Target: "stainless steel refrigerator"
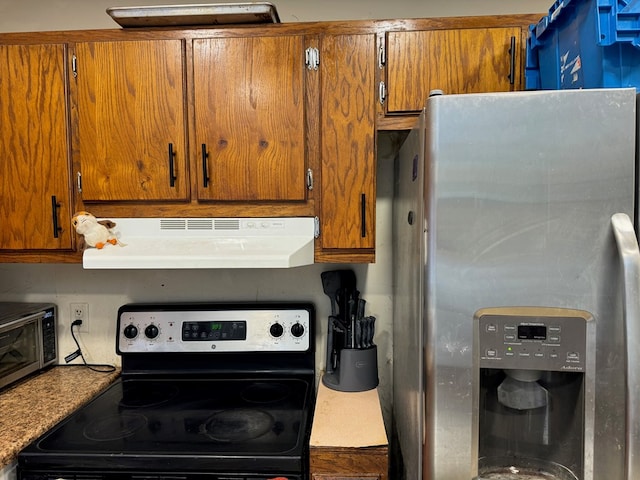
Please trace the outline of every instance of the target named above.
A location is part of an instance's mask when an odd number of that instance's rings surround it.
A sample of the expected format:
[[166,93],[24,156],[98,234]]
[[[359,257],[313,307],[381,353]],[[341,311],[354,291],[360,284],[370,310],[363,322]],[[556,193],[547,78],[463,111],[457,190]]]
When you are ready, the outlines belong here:
[[636,162],[636,89],[596,89],[430,96],[415,128],[410,132],[397,158],[394,200],[394,276],[393,371],[394,479],[467,480],[474,478],[563,478],[583,480],[636,480],[640,478],[638,383],[640,328],[638,316],[640,265],[633,221],[637,201]]

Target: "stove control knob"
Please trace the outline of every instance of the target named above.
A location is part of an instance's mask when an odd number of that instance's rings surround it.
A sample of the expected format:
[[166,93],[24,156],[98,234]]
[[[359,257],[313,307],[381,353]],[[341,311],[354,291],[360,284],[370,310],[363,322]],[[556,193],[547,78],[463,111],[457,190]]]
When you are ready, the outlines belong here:
[[284,332],[284,329],[282,325],[278,323],[275,323],[271,325],[270,329],[270,333],[272,336],[277,338],[282,336]]
[[138,335],[138,331],[137,327],[131,324],[125,327],[123,332],[124,336],[128,339],[133,339]]
[[295,323],[291,328],[291,333],[294,337],[298,338],[302,336],[305,332],[305,329],[303,325],[299,323]]
[[158,327],[152,324],[149,324],[145,329],[145,336],[150,339],[153,339],[157,337],[159,333],[159,331]]

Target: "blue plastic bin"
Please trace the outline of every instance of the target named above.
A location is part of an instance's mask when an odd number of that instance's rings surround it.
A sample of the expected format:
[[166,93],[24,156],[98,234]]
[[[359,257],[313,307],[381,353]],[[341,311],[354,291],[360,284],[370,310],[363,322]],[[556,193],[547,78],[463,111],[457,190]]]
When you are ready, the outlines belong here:
[[527,45],[525,73],[526,89],[556,89],[634,87],[640,91],[640,0],[564,0],[556,2],[538,24],[531,25]]

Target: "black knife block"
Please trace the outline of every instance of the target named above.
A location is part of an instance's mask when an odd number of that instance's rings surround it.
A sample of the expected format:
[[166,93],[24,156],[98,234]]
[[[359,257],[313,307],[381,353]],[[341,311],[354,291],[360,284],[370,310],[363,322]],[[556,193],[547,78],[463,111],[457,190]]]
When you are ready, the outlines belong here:
[[333,372],[323,374],[322,381],[324,385],[334,390],[345,392],[357,392],[370,390],[377,387],[379,383],[378,375],[377,356],[377,348],[375,345],[364,349],[359,349],[343,348],[339,353],[338,363]]

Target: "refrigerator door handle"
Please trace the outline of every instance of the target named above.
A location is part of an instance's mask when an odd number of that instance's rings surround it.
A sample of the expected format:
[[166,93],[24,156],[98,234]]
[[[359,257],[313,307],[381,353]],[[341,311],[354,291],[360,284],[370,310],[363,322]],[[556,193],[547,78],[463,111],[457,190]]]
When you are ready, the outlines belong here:
[[616,240],[623,277],[623,306],[626,360],[626,480],[640,479],[640,409],[637,404],[640,393],[640,349],[630,348],[630,342],[640,337],[640,253],[633,225],[629,217],[622,213],[615,213],[610,220]]

